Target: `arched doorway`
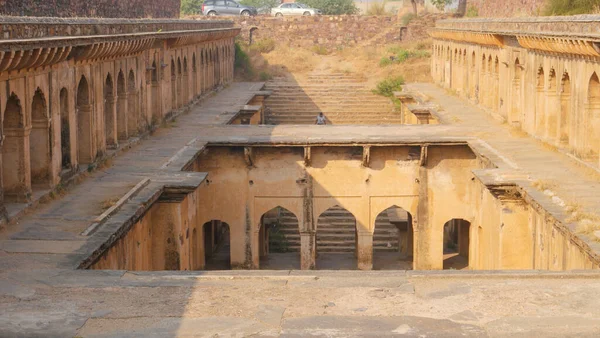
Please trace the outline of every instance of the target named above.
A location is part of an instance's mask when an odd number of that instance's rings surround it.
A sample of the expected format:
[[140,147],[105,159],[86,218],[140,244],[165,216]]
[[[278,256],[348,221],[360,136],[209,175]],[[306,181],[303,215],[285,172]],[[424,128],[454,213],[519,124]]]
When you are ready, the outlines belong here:
[[182,79],[182,65],[181,60],[179,57],[177,60],[177,88],[177,108],[179,108],[183,106],[184,102],[182,94],[183,93],[182,86],[183,86]]
[[26,160],[24,147],[25,143],[25,120],[20,100],[15,93],[11,93],[6,103],[4,114],[3,130],[2,131],[5,138],[2,148],[2,176],[5,201],[10,202],[23,202],[27,200],[30,189],[28,178],[25,174],[25,162]]
[[205,270],[227,270],[231,268],[230,239],[230,228],[228,224],[219,220],[212,220],[204,224],[202,228],[204,241]]
[[543,67],[539,67],[537,72],[536,95],[536,103],[534,115],[533,120],[533,126],[532,133],[538,136],[543,136],[543,131],[545,123],[545,103],[546,99],[545,90],[545,73]]
[[560,117],[560,122],[559,133],[560,141],[561,145],[569,145],[570,126],[571,112],[571,86],[569,74],[565,72],[561,80],[560,95],[560,103],[561,101],[560,110],[561,108]]
[[443,269],[449,269],[460,270],[469,268],[469,256],[470,234],[470,222],[460,219],[452,219],[444,224],[443,231]]
[[550,69],[549,73],[548,84],[548,88],[546,92],[546,96],[547,106],[545,110],[545,122],[544,131],[543,136],[553,143],[557,140],[557,122],[558,114],[557,110],[560,110],[560,105],[559,96],[557,92],[557,84],[556,73],[554,69]]
[[88,164],[93,162],[95,156],[93,155],[92,134],[92,126],[91,109],[89,93],[89,87],[86,77],[82,76],[78,86],[76,102],[77,122],[77,136],[78,156],[79,164]]
[[338,205],[336,205],[323,212],[317,219],[316,242],[316,253],[317,255],[315,264],[317,269],[338,270],[342,269],[347,270],[352,269],[357,269],[357,259],[356,255],[357,243],[357,235],[356,220],[352,213]]
[[587,100],[587,111],[586,118],[581,121],[585,126],[585,137],[584,148],[585,156],[597,160],[597,157],[600,145],[600,137],[597,132],[600,128],[600,82],[597,74],[594,72],[590,78],[589,82]]
[[41,89],[37,88],[34,95],[31,108],[32,120],[32,128],[29,139],[30,153],[30,162],[31,182],[33,190],[49,188],[50,184],[50,160],[51,156],[50,139],[50,119],[48,115],[48,110],[45,96]]
[[115,101],[113,81],[111,76],[112,75],[108,74],[105,83],[103,92],[104,102],[104,112],[105,132],[105,136],[107,148],[112,148],[116,147],[117,143],[116,133],[115,128]]
[[200,73],[201,71],[200,78],[200,94],[203,94],[205,91],[205,80],[206,76],[205,55],[205,51],[201,49],[200,56]]
[[138,135],[139,130],[143,130],[143,117],[139,115],[138,106],[138,97],[136,87],[136,83],[134,71],[130,70],[127,81],[127,112],[128,118],[127,124],[128,136],[134,136]]
[[196,55],[197,54],[193,53],[192,58],[192,74],[193,84],[192,82],[193,90],[193,96],[196,97],[199,95],[198,90],[198,85],[197,85],[199,78],[198,80],[197,65]]
[[513,72],[514,71],[512,87],[511,113],[509,117],[509,122],[514,124],[523,123],[521,108],[521,94],[522,72],[522,67],[519,62],[518,58],[515,60]]
[[119,71],[117,82],[117,133],[119,140],[128,140],[127,111],[127,94],[126,89],[125,78],[123,72]]
[[269,269],[273,270],[282,269],[300,269],[300,237],[298,221],[297,217],[290,211],[282,207],[278,206],[264,213],[261,217],[259,236],[259,245],[260,265],[261,269]]
[[59,101],[60,110],[61,132],[61,165],[63,170],[68,170],[72,169],[71,154],[70,128],[68,92],[66,88],[62,88],[60,92]]
[[470,91],[470,98],[472,99],[476,99],[477,83],[477,71],[476,60],[476,56],[475,52],[473,52],[471,58],[471,75],[469,83]]
[[160,88],[159,83],[158,69],[157,68],[156,61],[153,61],[152,67],[151,78],[151,96],[152,94],[151,102],[153,103],[151,108],[152,112],[152,122],[151,120],[152,125],[158,124],[161,119],[161,113],[162,109]]
[[189,80],[188,67],[187,59],[188,58],[184,57],[183,64],[183,97],[182,104],[186,104],[190,101],[189,94],[189,90],[190,84]]
[[411,270],[413,261],[413,238],[412,215],[403,208],[396,206],[392,206],[380,212],[376,218],[373,237],[373,270]]
[[171,109],[174,110],[177,108],[177,90],[176,85],[177,87],[176,78],[176,74],[175,63],[173,59],[171,59],[171,68],[170,66],[171,74]]

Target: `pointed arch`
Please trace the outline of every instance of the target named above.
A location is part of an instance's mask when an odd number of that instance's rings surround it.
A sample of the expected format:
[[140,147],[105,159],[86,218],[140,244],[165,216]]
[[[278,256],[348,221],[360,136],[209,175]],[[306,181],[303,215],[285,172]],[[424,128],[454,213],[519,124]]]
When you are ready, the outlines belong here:
[[407,270],[412,269],[413,261],[413,245],[414,237],[412,217],[411,213],[405,209],[397,205],[392,205],[379,213],[375,219],[373,238],[373,269],[378,270],[394,270],[398,269],[403,270]]
[[277,206],[264,213],[261,217],[260,221],[259,240],[259,256],[260,262],[259,266],[264,269],[300,269],[300,236],[298,218],[293,212],[281,206]]
[[116,124],[115,103],[114,86],[111,74],[108,73],[105,81],[103,90],[104,106],[105,140],[107,147],[115,147],[117,143],[116,132]]
[[152,94],[151,100],[152,104],[150,108],[151,112],[151,119],[150,124],[154,125],[158,123],[161,119],[162,106],[161,93],[160,87],[158,69],[155,59],[152,64],[151,83],[151,96]]
[[523,78],[522,73],[522,66],[520,63],[519,58],[516,58],[514,62],[513,69],[513,75],[511,89],[511,106],[509,118],[509,122],[513,124],[519,124],[524,122],[523,116],[523,112],[521,110],[521,103],[522,97],[521,93],[522,89],[522,82]]
[[316,248],[317,258],[315,264],[318,269],[356,269],[358,264],[357,259],[357,235],[356,218],[351,212],[337,204],[322,212],[317,218],[316,231]]
[[565,145],[570,145],[571,123],[571,83],[569,74],[565,71],[561,79],[560,94],[560,99],[561,103],[560,107],[559,126],[559,140],[560,144]]
[[176,71],[175,62],[173,58],[171,60],[171,65],[170,69],[171,73],[171,109],[173,110],[177,108],[177,88],[176,75]]
[[138,99],[138,92],[136,82],[136,78],[134,70],[130,69],[127,80],[127,116],[128,114],[127,124],[128,136],[134,136],[138,135],[139,131],[144,129],[145,119],[141,116],[139,108]]
[[25,146],[25,125],[26,123],[23,109],[19,97],[12,91],[6,102],[3,118],[3,123],[2,134],[5,138],[2,150],[2,184],[5,201],[25,202],[28,198],[30,191],[30,179],[29,172],[25,172],[26,163],[29,159],[27,156]]
[[125,76],[122,70],[119,70],[117,81],[117,98],[116,113],[117,135],[119,140],[128,140],[127,117],[127,93]]
[[582,121],[586,127],[585,126],[584,155],[588,157],[594,157],[598,155],[600,144],[600,136],[598,130],[600,130],[600,80],[596,72],[593,72],[589,79],[588,84],[586,111],[586,117]]
[[50,185],[51,151],[50,128],[50,121],[47,103],[44,92],[38,87],[35,92],[33,97],[31,106],[32,122],[32,128],[29,136],[30,156],[30,163],[31,183],[33,188],[48,188]]
[[187,57],[184,57],[183,62],[183,78],[182,80],[183,84],[182,93],[183,97],[182,104],[186,104],[190,101],[189,92],[190,85],[189,76],[189,71],[188,66]]
[[531,131],[534,135],[543,136],[543,132],[546,118],[545,114],[546,92],[545,94],[546,84],[545,73],[544,69],[541,65],[537,70],[536,93],[536,103],[534,115],[533,120],[533,127]]
[[61,167],[68,170],[72,168],[71,153],[70,119],[69,97],[67,88],[61,88],[59,96],[59,109],[61,129],[60,133],[61,137]]
[[79,164],[87,164],[92,163],[95,157],[93,153],[92,134],[92,123],[89,86],[88,82],[85,76],[82,75],[78,85],[76,101],[77,123],[77,134],[78,160]]

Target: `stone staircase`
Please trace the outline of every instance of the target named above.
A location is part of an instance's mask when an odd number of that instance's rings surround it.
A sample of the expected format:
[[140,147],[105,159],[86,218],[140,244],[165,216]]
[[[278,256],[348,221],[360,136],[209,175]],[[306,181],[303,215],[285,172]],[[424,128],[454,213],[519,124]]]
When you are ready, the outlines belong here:
[[266,109],[265,116],[265,124],[314,124],[317,115],[322,111],[330,124],[400,124],[400,114],[395,112],[393,104],[388,98],[373,94],[366,84],[361,82],[353,76],[343,73],[311,73],[303,83],[282,79],[277,79],[267,82],[266,89],[273,93],[265,102]]
[[[334,206],[321,214],[317,221],[317,252],[330,252],[335,253],[354,252],[355,246],[355,220],[351,213],[338,206]],[[374,235],[373,244],[375,251],[387,251],[389,252],[398,251],[399,247],[398,238],[398,232],[397,227],[390,223],[386,212],[383,212],[376,222],[376,231]],[[296,217],[290,212],[284,209],[280,209],[279,215],[271,215],[269,221],[265,220],[266,223],[273,222],[278,220],[279,227],[276,231],[281,232],[287,243],[288,251],[294,251],[296,252],[300,250],[300,237]]]

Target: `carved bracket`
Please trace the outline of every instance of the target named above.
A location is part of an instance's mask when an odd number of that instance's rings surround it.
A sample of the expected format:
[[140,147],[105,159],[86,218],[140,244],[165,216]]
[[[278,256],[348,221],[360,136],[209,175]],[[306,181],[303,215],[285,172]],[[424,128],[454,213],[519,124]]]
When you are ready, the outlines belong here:
[[249,147],[244,147],[244,159],[248,167],[253,167],[253,148]]
[[308,147],[304,147],[304,164],[307,168],[308,167],[311,165],[311,147],[307,146]]
[[362,166],[367,167],[371,166],[370,165],[370,146],[363,146],[362,165]]
[[419,163],[420,166],[425,166],[427,165],[428,153],[428,145],[424,145],[421,147],[421,151]]

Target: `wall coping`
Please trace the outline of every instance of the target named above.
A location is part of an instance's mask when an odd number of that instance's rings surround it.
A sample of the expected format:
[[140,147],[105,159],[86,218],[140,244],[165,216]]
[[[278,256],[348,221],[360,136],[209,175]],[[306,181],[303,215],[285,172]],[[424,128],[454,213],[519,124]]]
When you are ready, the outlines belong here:
[[438,24],[469,23],[542,23],[567,22],[580,23],[589,22],[600,23],[600,15],[576,15],[572,16],[560,16],[538,17],[501,18],[483,18],[461,19],[444,19],[436,21],[436,28]]
[[11,25],[16,24],[22,24],[43,25],[47,24],[54,25],[61,25],[59,24],[69,25],[73,24],[80,25],[101,25],[148,24],[202,24],[218,22],[219,23],[233,23],[232,20],[213,19],[209,20],[189,19],[139,19],[117,18],[105,18],[67,17],[32,17],[10,16],[0,16],[0,24],[7,24]]

